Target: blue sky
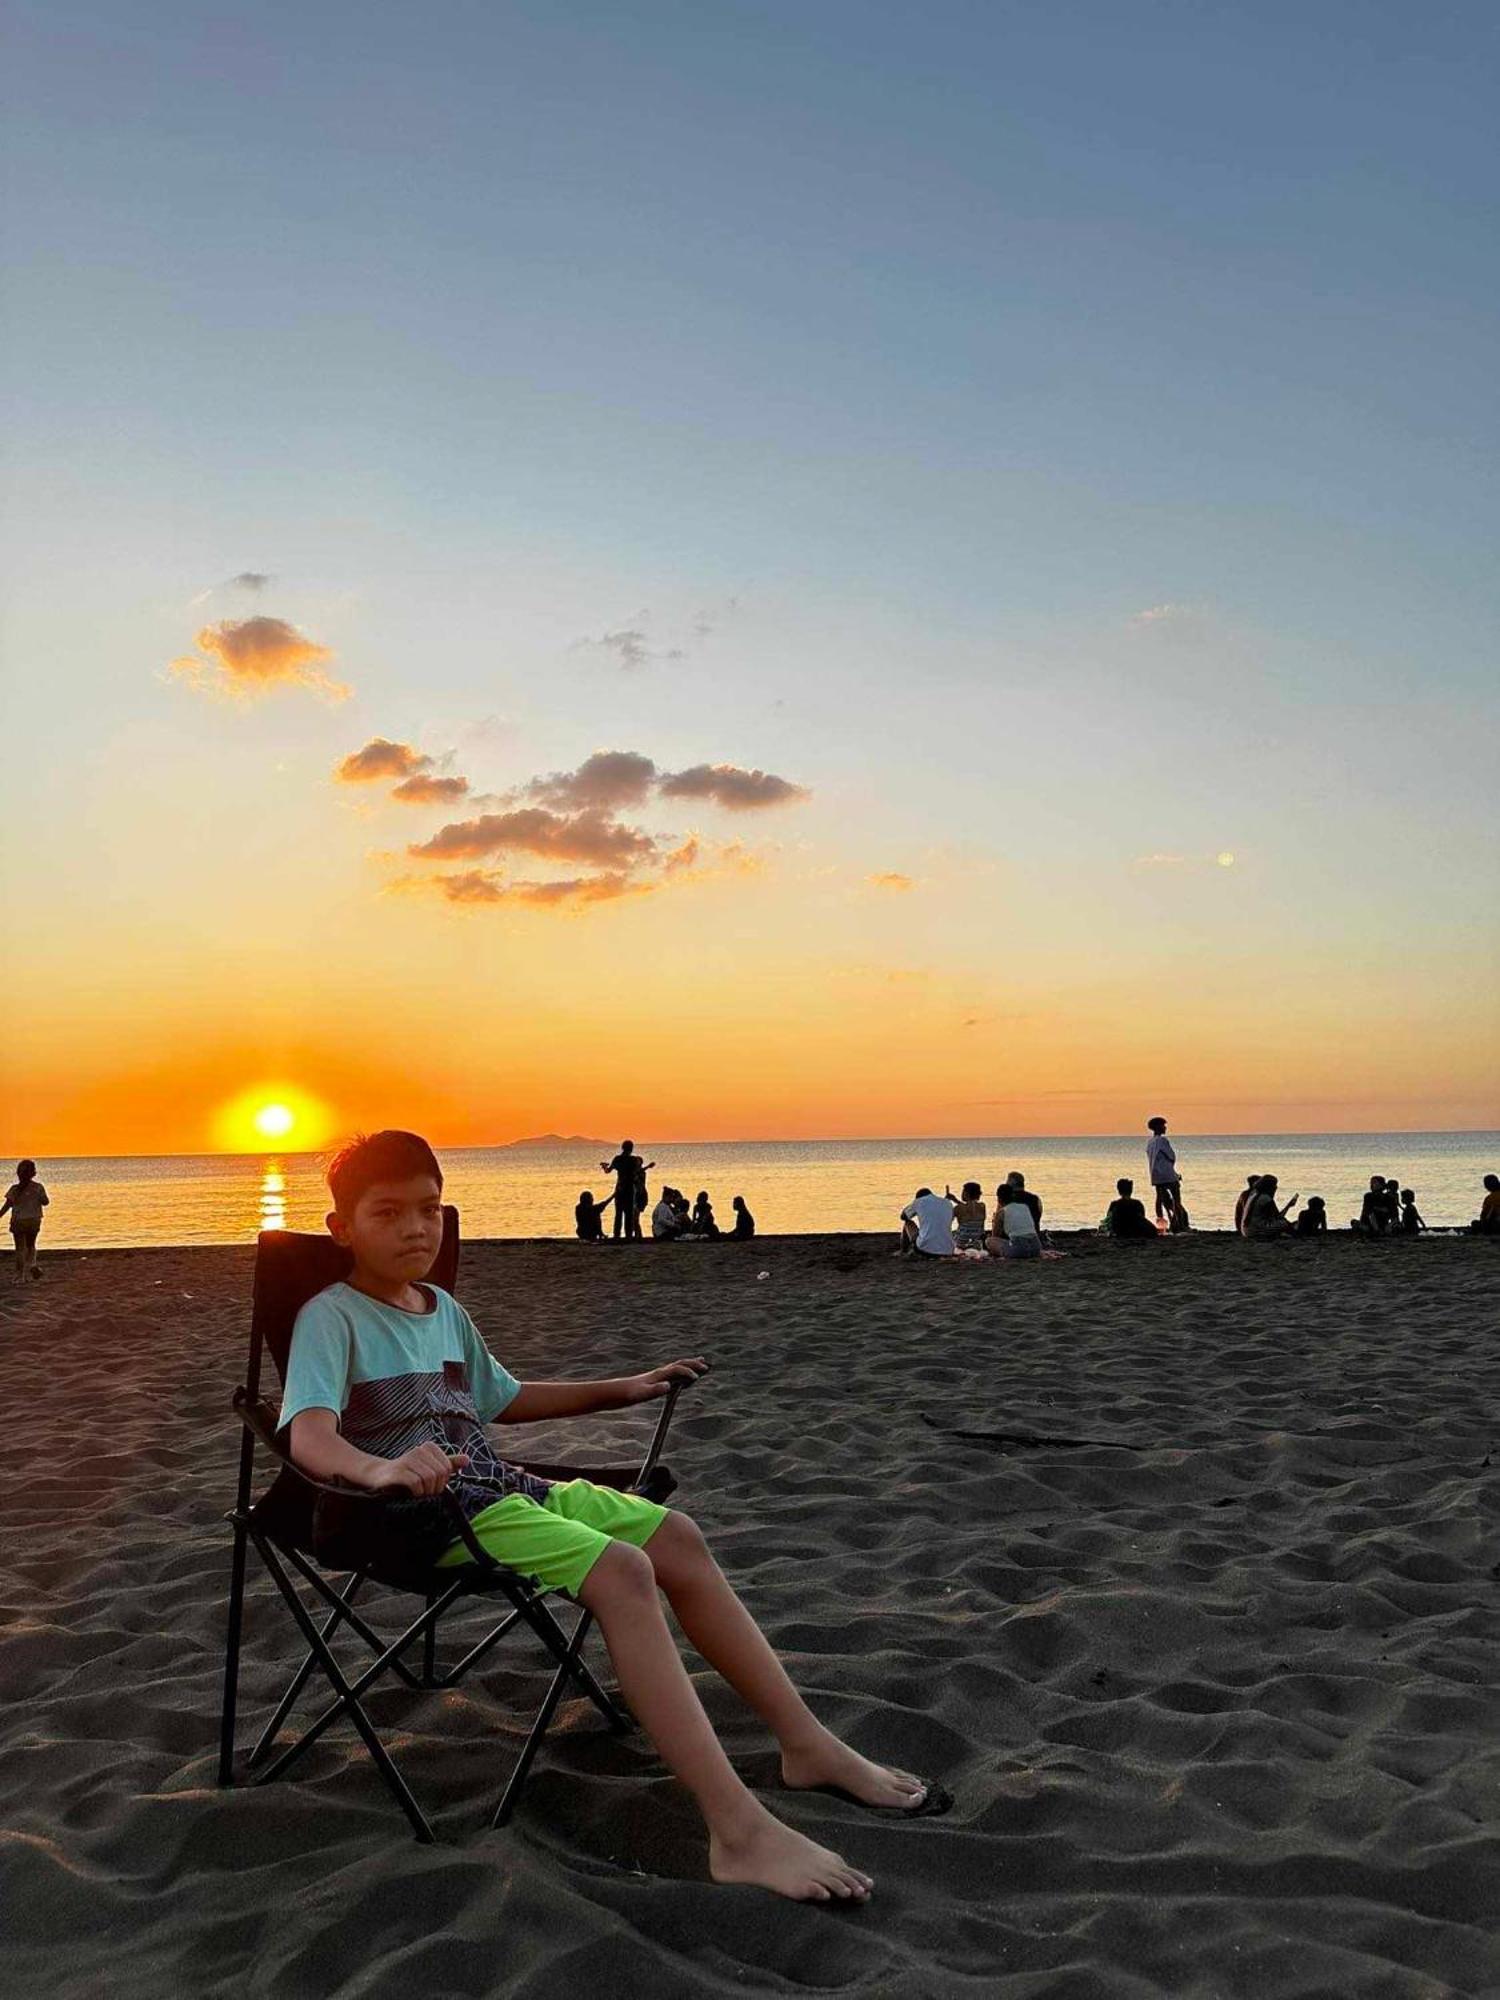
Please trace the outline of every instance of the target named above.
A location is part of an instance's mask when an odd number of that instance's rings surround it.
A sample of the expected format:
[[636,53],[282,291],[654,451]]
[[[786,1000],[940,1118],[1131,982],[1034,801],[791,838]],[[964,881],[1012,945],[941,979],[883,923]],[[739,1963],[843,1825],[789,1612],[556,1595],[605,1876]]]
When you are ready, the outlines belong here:
[[[256,881],[276,882],[275,841],[327,843],[353,896],[367,830],[329,826],[317,783],[360,735],[402,735],[463,754],[476,782],[500,788],[607,746],[789,769],[815,796],[787,840],[809,867],[888,868],[949,882],[993,861],[1020,873],[1009,915],[1071,964],[1095,938],[1232,964],[1285,947],[1293,980],[1334,937],[1380,982],[1429,953],[1470,1008],[1493,988],[1496,504],[1496,12],[1487,6],[1110,4],[260,5],[112,4],[14,8],[7,51],[6,537],[15,561],[5,652],[28,754],[15,774],[23,810],[49,834],[24,890],[87,905],[92,882],[148,923],[185,895],[256,896],[152,865],[175,820],[139,798],[143,771],[188,819],[229,811]],[[161,683],[202,620],[245,614],[214,587],[244,568],[272,574],[276,612],[331,646],[358,699],[340,715],[270,701],[234,727]],[[1014,939],[970,897],[902,918],[925,964],[954,967]],[[849,951],[884,948],[884,919],[846,913],[833,926]],[[647,658],[634,672],[593,640],[638,628]],[[1233,889],[1195,873],[1220,848],[1243,857]],[[790,952],[800,897],[757,919]],[[79,942],[41,944],[58,977]]]

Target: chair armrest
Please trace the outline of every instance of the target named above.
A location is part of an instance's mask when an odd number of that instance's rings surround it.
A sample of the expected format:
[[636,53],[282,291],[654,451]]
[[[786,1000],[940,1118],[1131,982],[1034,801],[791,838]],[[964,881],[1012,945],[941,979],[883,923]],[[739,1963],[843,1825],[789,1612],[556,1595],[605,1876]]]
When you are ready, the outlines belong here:
[[317,1479],[296,1463],[286,1444],[282,1441],[269,1404],[263,1399],[252,1401],[241,1387],[233,1393],[232,1406],[242,1423],[292,1475],[309,1488],[334,1495],[343,1500],[367,1503],[374,1506],[384,1506],[389,1496],[387,1492],[375,1492],[341,1482]]
[[679,1400],[684,1390],[692,1385],[679,1379],[669,1389],[649,1447],[629,1491],[639,1491],[647,1482],[659,1459]]

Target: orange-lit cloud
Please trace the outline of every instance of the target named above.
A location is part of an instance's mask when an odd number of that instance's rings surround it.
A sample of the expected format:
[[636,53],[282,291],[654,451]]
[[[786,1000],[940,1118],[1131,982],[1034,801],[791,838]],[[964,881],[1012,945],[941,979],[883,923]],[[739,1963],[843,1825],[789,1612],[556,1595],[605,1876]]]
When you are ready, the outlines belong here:
[[749,770],[729,764],[700,764],[674,774],[664,774],[659,781],[659,791],[662,797],[704,799],[731,811],[750,811],[803,801],[811,795],[808,789],[776,775],[759,769]]
[[393,787],[390,795],[392,799],[410,804],[452,803],[469,792],[469,780],[459,775],[441,776],[419,773],[404,780]]
[[449,824],[428,840],[411,845],[407,851],[415,858],[430,860],[477,859],[505,851],[523,852],[551,860],[579,862],[603,868],[630,867],[655,857],[659,843],[643,830],[619,823],[600,811],[586,811],[571,815],[559,814],[542,807],[530,807]]
[[307,637],[286,621],[266,615],[242,620],[228,620],[201,628],[194,642],[206,659],[191,654],[170,662],[170,672],[207,691],[255,697],[279,686],[304,687],[335,701],[346,698],[351,689],[329,677],[321,663],[332,658],[331,650]]
[[429,768],[433,759],[409,745],[377,737],[343,759],[333,772],[337,781],[349,783],[371,782],[387,779],[403,779]]
[[915,877],[896,871],[884,871],[870,874],[866,879],[872,887],[890,892],[903,893],[911,891],[916,887]]
[[[652,758],[634,750],[593,752],[576,770],[540,774],[495,802],[508,808],[449,823],[428,839],[410,844],[405,852],[418,861],[483,863],[511,853],[595,871],[551,881],[513,880],[494,867],[471,867],[394,882],[394,889],[424,891],[456,904],[567,908],[647,894],[680,879],[747,874],[761,867],[760,860],[737,843],[720,843],[707,851],[696,832],[669,846],[667,837],[618,819],[619,808],[641,806],[651,794],[705,798],[735,810],[751,810],[808,796],[804,789],[774,775],[730,765],[700,766],[678,774],[662,774]],[[448,787],[466,789],[466,781],[431,778],[413,765],[429,762],[408,747],[377,738],[339,768],[339,775],[359,779],[409,770],[392,795],[426,801],[449,796]]]
[[620,872],[550,881],[507,880],[495,874],[477,870],[434,878],[432,887],[449,901],[471,904],[514,904],[550,908],[614,900],[627,895],[649,893],[658,884],[634,881]]

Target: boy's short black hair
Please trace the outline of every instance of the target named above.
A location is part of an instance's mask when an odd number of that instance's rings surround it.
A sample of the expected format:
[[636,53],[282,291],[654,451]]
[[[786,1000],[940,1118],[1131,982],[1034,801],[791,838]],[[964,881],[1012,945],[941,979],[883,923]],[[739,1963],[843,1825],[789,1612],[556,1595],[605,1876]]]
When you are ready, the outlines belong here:
[[352,1213],[362,1195],[372,1186],[382,1182],[406,1180],[425,1173],[435,1180],[441,1193],[444,1177],[434,1152],[426,1140],[409,1131],[390,1129],[367,1135],[358,1134],[338,1152],[327,1169],[327,1179],[337,1212],[346,1215]]
[[1116,1185],[1118,1195],[1123,1198],[1130,1197],[1133,1193],[1133,1180],[1129,1178],[1118,1178]]

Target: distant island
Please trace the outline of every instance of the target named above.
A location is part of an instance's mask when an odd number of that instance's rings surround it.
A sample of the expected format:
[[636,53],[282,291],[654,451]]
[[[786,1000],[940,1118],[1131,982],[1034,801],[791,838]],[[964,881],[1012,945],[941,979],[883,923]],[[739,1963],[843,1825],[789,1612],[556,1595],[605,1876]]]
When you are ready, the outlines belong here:
[[552,1133],[523,1138],[497,1146],[494,1150],[520,1150],[565,1147],[586,1147],[591,1149],[612,1148],[615,1142],[579,1135],[563,1135]]

